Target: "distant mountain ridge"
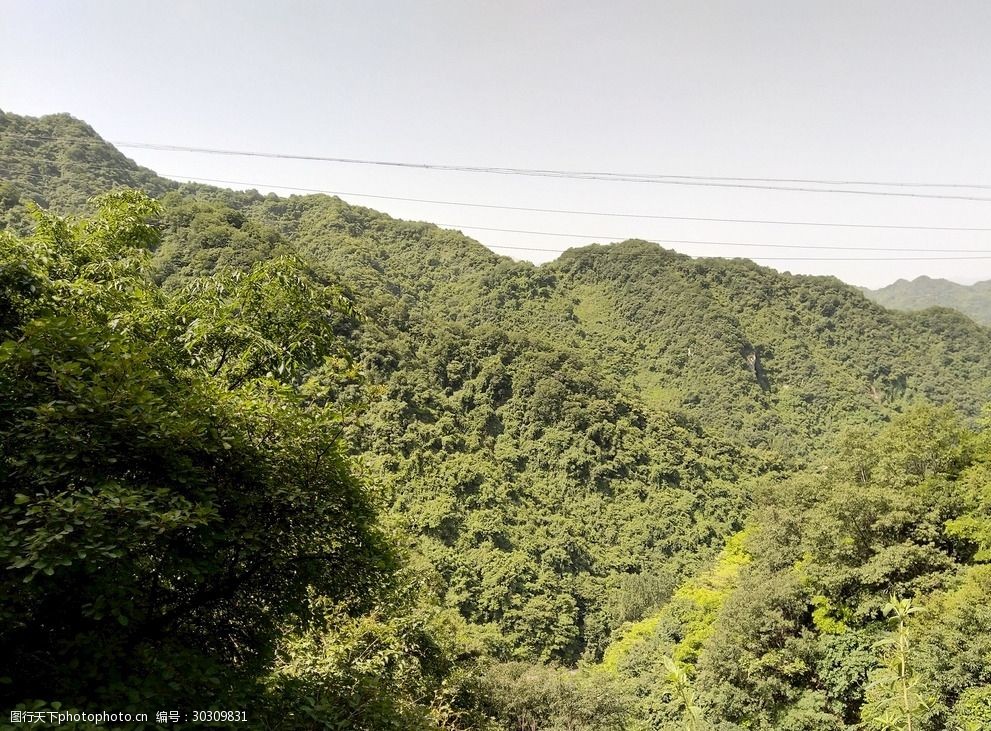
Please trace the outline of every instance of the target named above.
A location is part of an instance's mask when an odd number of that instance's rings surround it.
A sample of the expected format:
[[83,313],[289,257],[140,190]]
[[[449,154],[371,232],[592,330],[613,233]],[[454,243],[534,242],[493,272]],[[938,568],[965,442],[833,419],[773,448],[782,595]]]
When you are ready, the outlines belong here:
[[981,281],[971,285],[964,285],[944,279],[936,279],[923,275],[912,280],[900,279],[892,284],[876,290],[862,288],[863,293],[870,299],[889,309],[908,311],[915,311],[936,307],[948,307],[963,313],[982,325],[991,326],[991,280]]
[[287,245],[335,273],[346,287],[360,294],[364,311],[378,311],[384,327],[435,329],[440,322],[471,328],[494,327],[580,354],[607,381],[616,381],[650,408],[682,414],[730,442],[803,454],[818,437],[848,423],[882,420],[915,399],[951,404],[976,415],[991,389],[991,334],[947,313],[893,314],[864,300],[860,291],[833,278],[783,274],[744,259],[699,260],[641,241],[577,246],[542,267],[499,256],[467,236],[428,223],[405,221],[322,194],[284,197],[171,181],[133,163],[83,122],[63,114],[37,118],[0,113],[0,194],[0,222],[27,225],[14,202],[28,198],[65,213],[81,210],[88,197],[119,186],[139,187],[165,203],[165,240],[156,257],[162,281],[200,277],[222,266],[245,268]]

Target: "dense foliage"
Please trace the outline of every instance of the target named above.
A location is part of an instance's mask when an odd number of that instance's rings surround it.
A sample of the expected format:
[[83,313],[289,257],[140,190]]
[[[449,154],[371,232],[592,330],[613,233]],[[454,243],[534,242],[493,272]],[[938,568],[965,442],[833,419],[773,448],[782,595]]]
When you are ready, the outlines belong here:
[[0,655],[18,660],[7,667],[6,698],[101,703],[124,697],[134,703],[173,698],[178,688],[194,703],[230,699],[241,677],[251,678],[267,665],[286,616],[305,614],[313,591],[361,610],[383,585],[389,557],[374,521],[371,502],[353,476],[335,438],[339,416],[300,389],[302,374],[336,353],[337,331],[347,320],[336,291],[315,280],[298,261],[277,258],[243,276],[214,279],[170,297],[148,277],[148,249],[157,243],[157,232],[147,222],[158,206],[141,194],[121,192],[101,198],[97,216],[74,225],[41,213],[33,238],[0,238],[0,484],[2,532],[0,559],[7,579],[0,604]]
[[79,209],[93,196],[116,187],[139,188],[157,197],[176,185],[160,177],[150,170],[136,166],[115,148],[103,142],[90,126],[66,114],[34,118],[5,113],[0,109],[0,222],[26,233],[32,221],[21,212],[14,209],[19,200],[30,200],[43,207],[66,211]]
[[837,445],[833,456],[816,469],[762,483],[749,527],[711,573],[685,585],[657,614],[626,631],[632,640],[618,643],[619,657],[607,657],[607,669],[635,682],[642,716],[662,728],[678,716],[679,708],[670,688],[658,683],[666,656],[684,664],[692,676],[701,707],[717,728],[815,729],[852,727],[862,720],[877,728],[904,728],[899,723],[881,724],[892,696],[883,683],[872,687],[889,657],[884,646],[888,597],[913,597],[923,611],[911,617],[910,667],[919,699],[916,729],[967,729],[967,722],[989,697],[991,576],[981,554],[987,550],[988,534],[976,535],[964,526],[985,525],[991,443],[987,430],[974,435],[948,410],[920,406],[893,420],[873,438],[860,431],[848,434]]
[[[69,116],[37,120],[0,114],[1,214],[7,228],[0,249],[0,557],[20,588],[0,593],[0,654],[24,658],[0,689],[10,702],[138,707],[151,701],[245,707],[271,728],[620,729],[812,729],[872,727],[968,731],[991,719],[991,574],[991,441],[980,408],[991,399],[991,332],[948,310],[890,313],[834,279],[783,275],[745,261],[696,261],[643,242],[575,249],[544,267],[509,261],[455,232],[400,220],[326,196],[281,197],[170,183],[138,168]],[[124,188],[86,205],[84,199],[118,185],[144,188],[157,202]],[[67,220],[32,209],[32,201],[86,218]]]

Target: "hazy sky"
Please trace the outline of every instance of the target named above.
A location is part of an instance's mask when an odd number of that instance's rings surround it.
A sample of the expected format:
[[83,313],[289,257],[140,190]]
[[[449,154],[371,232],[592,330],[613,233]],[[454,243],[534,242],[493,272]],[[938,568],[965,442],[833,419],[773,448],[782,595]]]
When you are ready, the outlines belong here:
[[[991,184],[991,2],[686,1],[310,2],[148,2],[15,2],[0,0],[0,109],[23,114],[70,112],[112,140],[430,163],[685,175]],[[449,201],[621,213],[910,225],[991,227],[991,202],[884,197],[519,177],[124,149],[136,161],[175,178],[216,178],[264,184]],[[400,217],[456,226],[485,244],[564,249],[590,240],[473,230],[471,226],[602,236],[931,249],[991,249],[991,232],[922,232],[690,222],[519,212],[341,196]],[[968,282],[991,278],[991,258],[947,261],[761,261],[784,271],[834,274],[849,282],[874,286],[926,274]],[[870,253],[670,244],[688,254],[761,257],[926,256],[918,252]],[[539,262],[555,257],[553,253],[495,250]],[[991,189],[927,191],[991,197]]]

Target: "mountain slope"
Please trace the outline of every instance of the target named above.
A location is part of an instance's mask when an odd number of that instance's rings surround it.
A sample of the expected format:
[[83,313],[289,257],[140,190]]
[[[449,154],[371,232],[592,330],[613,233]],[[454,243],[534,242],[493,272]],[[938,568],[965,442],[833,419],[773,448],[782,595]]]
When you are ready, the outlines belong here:
[[0,111],[0,217],[21,197],[34,201],[44,208],[65,211],[78,210],[95,194],[119,187],[129,187],[141,189],[156,197],[177,186],[147,169],[138,166],[97,135],[93,128],[67,114],[51,115],[35,119]]
[[[1,160],[6,224],[26,227],[25,199],[72,214],[108,185],[138,185],[161,198],[161,241],[152,263],[156,283],[171,291],[225,269],[247,270],[282,253],[299,253],[363,315],[346,334],[350,358],[335,358],[308,374],[313,398],[334,402],[341,412],[340,434],[380,501],[382,517],[417,569],[416,598],[447,621],[460,658],[562,664],[599,660],[626,623],[649,618],[637,636],[706,670],[706,691],[731,728],[837,728],[836,717],[857,711],[869,642],[817,649],[814,585],[837,617],[871,623],[877,597],[899,588],[948,587],[953,570],[975,557],[981,534],[966,522],[949,533],[948,521],[965,515],[970,486],[987,484],[954,449],[969,438],[956,422],[940,436],[941,410],[927,422],[911,416],[915,404],[953,405],[971,424],[991,395],[991,331],[948,309],[891,313],[833,278],[788,276],[743,260],[697,260],[639,241],[579,247],[540,267],[498,256],[466,236],[425,223],[404,221],[324,195],[282,197],[169,182],[132,164],[80,122],[62,116],[40,120],[4,115],[14,140],[46,137],[42,176],[22,145]],[[778,646],[762,647],[765,613],[785,610],[788,677],[773,677],[767,707],[750,707],[752,677],[724,680],[739,663],[720,652],[760,652],[765,667],[777,667]],[[618,667],[651,716],[672,723],[677,709],[656,686],[658,652],[627,653],[649,671]],[[812,657],[826,668],[856,660],[826,704]],[[755,570],[733,564],[733,582],[709,582],[726,568],[725,543],[747,529],[729,548],[755,556]],[[910,416],[895,438],[874,443],[866,436],[904,411]],[[812,720],[768,726],[797,708],[820,714]],[[50,131],[64,127],[85,140],[62,144]],[[903,479],[895,457],[923,475]],[[862,505],[857,492],[872,481],[872,501]],[[732,612],[751,617],[740,634]],[[613,651],[605,665],[626,666]],[[838,453],[823,472],[820,457]],[[929,463],[950,465],[929,474]]]
[[[948,403],[974,416],[991,395],[991,332],[946,309],[910,314],[888,312],[833,278],[788,276],[743,260],[697,260],[641,242],[581,247],[542,267],[499,257],[461,233],[401,220],[324,195],[282,197],[171,183],[131,164],[81,123],[63,116],[41,120],[5,115],[18,140],[45,138],[55,129],[87,141],[44,142],[50,176],[26,177],[20,150],[8,164],[13,184],[66,211],[105,183],[93,170],[117,182],[142,185],[162,197],[164,242],[156,255],[157,276],[167,288],[223,267],[246,268],[281,251],[299,251],[351,294],[366,318],[355,343],[364,379],[376,389],[363,416],[347,432],[440,571],[447,602],[477,623],[493,622],[536,656],[572,658],[601,643],[612,624],[603,589],[619,586],[622,573],[645,573],[665,586],[717,549],[723,536],[739,527],[739,478],[809,460],[846,427],[882,422],[914,401]],[[545,553],[561,549],[570,559],[519,584],[498,579],[503,566],[540,563]],[[549,601],[578,633],[535,620],[537,599]],[[552,526],[564,513],[580,528],[582,548]],[[661,505],[679,505],[680,522],[660,530]],[[477,593],[489,584],[509,587],[507,593],[481,598]],[[95,161],[92,165],[75,157],[81,149]]]
[[[324,195],[281,197],[170,182],[134,165],[82,123],[64,115],[34,119],[4,113],[0,120],[0,169],[9,187],[63,211],[79,210],[84,199],[112,185],[135,185],[163,198],[165,241],[157,256],[161,280],[168,282],[199,276],[219,266],[246,267],[280,249],[296,249],[331,272],[360,296],[367,311],[381,312],[383,322],[439,321],[471,327],[491,325],[571,349],[617,378],[651,408],[681,412],[734,442],[801,455],[808,451],[811,440],[844,423],[882,420],[914,398],[952,404],[974,415],[989,392],[989,334],[950,312],[892,313],[872,304],[854,289],[832,278],[785,275],[743,260],[695,260],[640,241],[572,249],[556,261],[540,267],[498,256],[466,236],[425,223],[407,222]],[[75,142],[46,141],[56,133]],[[43,157],[46,176],[34,174]]]
[[979,282],[971,285],[963,285],[943,279],[933,279],[923,275],[911,281],[901,279],[886,287],[877,290],[863,289],[864,293],[867,297],[889,309],[911,311],[926,309],[932,307],[947,307],[960,311],[982,325],[991,326],[991,280]]
[[[160,256],[168,277],[198,276],[220,262],[239,263],[263,256],[276,238],[333,270],[391,322],[406,322],[411,317],[472,327],[492,325],[573,350],[619,380],[650,408],[679,412],[732,442],[795,456],[806,455],[817,438],[841,425],[883,420],[914,399],[950,403],[975,416],[991,389],[988,369],[991,334],[954,312],[894,313],[871,303],[853,288],[831,278],[784,275],[743,260],[695,260],[641,241],[573,249],[554,262],[538,267],[497,256],[467,237],[423,223],[405,222],[325,196],[279,197],[187,187],[166,197],[168,209],[182,212]],[[219,206],[213,213],[188,202],[190,194]],[[249,227],[254,227],[255,244],[244,240]],[[202,222],[186,209],[197,206]]]

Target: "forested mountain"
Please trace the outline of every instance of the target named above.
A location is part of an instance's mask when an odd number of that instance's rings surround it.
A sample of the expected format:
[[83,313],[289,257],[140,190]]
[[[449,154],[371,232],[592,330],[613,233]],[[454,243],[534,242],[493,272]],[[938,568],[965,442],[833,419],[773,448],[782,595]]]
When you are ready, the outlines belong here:
[[910,281],[901,279],[883,288],[875,290],[866,289],[862,290],[868,298],[888,308],[896,310],[913,311],[936,307],[946,307],[955,309],[967,315],[980,324],[991,326],[991,281],[984,281],[969,285],[963,285],[943,279],[934,279],[924,275]]
[[5,113],[0,109],[0,177],[4,183],[0,191],[0,205],[6,210],[19,198],[30,200],[45,208],[68,211],[81,209],[94,194],[116,187],[138,188],[157,196],[177,186],[147,169],[139,167],[109,144],[92,144],[98,137],[90,126],[66,114],[34,118]]
[[[695,260],[641,241],[577,248],[541,267],[499,257],[468,237],[425,223],[403,221],[323,195],[282,197],[171,183],[139,168],[70,116],[33,119],[3,113],[0,117],[1,215],[8,228],[0,255],[0,451],[0,517],[9,528],[0,558],[25,589],[0,602],[0,652],[32,655],[0,690],[10,702],[113,706],[127,684],[137,707],[196,699],[217,707],[248,706],[272,728],[605,729],[609,728],[838,729],[913,716],[931,729],[970,729],[991,718],[991,599],[988,467],[991,451],[981,408],[991,400],[991,331],[950,310],[891,313],[835,279],[784,275],[743,260]],[[915,682],[920,698],[897,705],[871,680],[892,656],[874,645],[888,630],[883,608],[892,595],[937,610],[917,617],[895,601],[889,611],[912,636],[911,676],[891,679],[891,694]],[[30,200],[83,223],[31,211]],[[123,381],[123,361],[142,365]]]

